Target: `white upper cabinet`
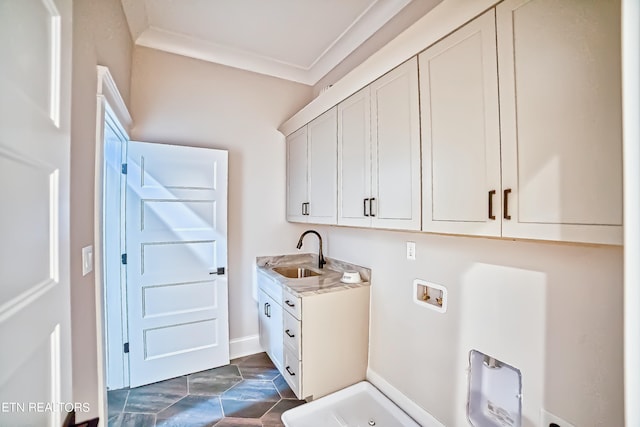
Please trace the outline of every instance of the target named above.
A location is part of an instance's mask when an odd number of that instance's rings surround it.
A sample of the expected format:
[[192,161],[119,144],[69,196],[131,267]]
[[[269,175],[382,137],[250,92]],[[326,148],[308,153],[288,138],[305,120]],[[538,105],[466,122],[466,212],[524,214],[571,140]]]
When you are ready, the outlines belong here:
[[308,157],[307,142],[307,125],[287,137],[286,145],[287,150],[287,219],[291,221],[306,222],[306,208],[308,188],[308,182],[307,161]]
[[287,139],[287,217],[289,221],[325,224],[336,224],[337,174],[337,119],[336,106],[291,135]]
[[[289,220],[298,221],[455,234],[604,244],[622,244],[622,160],[620,24],[620,0],[604,1],[563,0],[505,0],[342,102],[288,138]],[[337,151],[337,170],[332,156]]]
[[618,1],[563,1],[560,8],[556,0],[507,0],[497,6],[497,21],[502,149],[502,185],[506,196],[502,235],[508,237],[614,244],[622,244],[622,177],[620,35],[620,5]]
[[337,212],[336,208],[337,190],[337,108],[334,107],[308,124],[308,150],[309,154],[308,163],[308,195],[307,216],[308,222],[323,224],[336,224]]
[[422,227],[423,231],[492,236],[501,236],[500,142],[497,67],[495,32],[495,11],[491,10],[434,45],[419,55],[422,146]]
[[371,220],[368,214],[369,207],[368,202],[372,196],[371,187],[371,169],[370,94],[370,87],[366,87],[338,105],[338,224],[354,226],[371,226]]
[[338,224],[412,230],[420,230],[420,132],[418,94],[418,75],[417,58],[412,58],[338,105]]
[[338,224],[396,229],[420,230],[420,152],[417,59],[412,58],[338,105]]
[[369,214],[374,227],[395,229],[420,230],[421,217],[420,170],[420,134],[418,80],[417,58],[414,57],[375,81],[370,85],[371,97],[372,180],[372,195]]

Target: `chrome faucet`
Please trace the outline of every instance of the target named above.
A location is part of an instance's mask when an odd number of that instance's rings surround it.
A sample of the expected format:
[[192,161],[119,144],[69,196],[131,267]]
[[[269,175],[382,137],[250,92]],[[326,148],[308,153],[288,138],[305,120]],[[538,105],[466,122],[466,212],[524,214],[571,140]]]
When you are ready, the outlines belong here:
[[301,235],[297,244],[297,249],[301,249],[303,244],[303,239],[306,235],[310,233],[314,234],[318,237],[319,241],[319,253],[318,257],[319,259],[318,264],[318,268],[322,269],[324,264],[326,264],[326,262],[323,255],[322,246],[322,239],[320,235],[317,231],[313,230],[307,230]]

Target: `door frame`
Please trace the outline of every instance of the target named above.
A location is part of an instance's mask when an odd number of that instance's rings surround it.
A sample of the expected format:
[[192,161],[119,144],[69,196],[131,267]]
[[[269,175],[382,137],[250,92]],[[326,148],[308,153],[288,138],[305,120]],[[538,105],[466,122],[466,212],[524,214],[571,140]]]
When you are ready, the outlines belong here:
[[[126,162],[127,145],[129,137],[110,106],[106,102],[103,122],[105,134],[102,151],[103,159],[102,167],[103,193],[101,200],[103,204],[100,210],[100,235],[103,240],[100,243],[102,270],[101,279],[104,284],[102,295],[104,303],[105,338],[104,336],[105,351],[106,387],[110,389],[119,389],[129,386],[129,355],[123,352],[124,343],[128,342],[126,284],[126,271],[121,261],[121,255],[124,251],[125,243],[125,206],[126,176],[121,166]],[[108,148],[107,128],[118,140],[117,145],[118,153],[114,159],[108,157],[114,155],[112,147]],[[115,178],[120,184],[109,193],[107,187]],[[109,249],[109,241],[114,246]],[[110,234],[114,237],[108,241]]]
[[105,291],[104,274],[102,262],[103,253],[103,221],[104,151],[104,126],[107,116],[118,126],[121,133],[128,139],[128,132],[132,124],[132,120],[125,103],[108,68],[104,66],[97,66],[97,91],[95,163],[94,190],[95,194],[94,203],[94,263],[95,297],[98,385],[99,418],[106,420],[107,409],[106,378],[106,356],[105,339],[106,335],[105,314],[105,303],[104,299]]

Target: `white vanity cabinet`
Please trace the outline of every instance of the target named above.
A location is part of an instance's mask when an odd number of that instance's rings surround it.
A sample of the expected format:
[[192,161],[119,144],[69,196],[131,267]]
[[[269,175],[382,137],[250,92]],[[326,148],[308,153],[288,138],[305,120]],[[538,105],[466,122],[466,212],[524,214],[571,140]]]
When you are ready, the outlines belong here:
[[423,231],[460,234],[591,243],[622,244],[622,178],[619,15],[617,2],[565,2],[561,9],[554,0],[507,0],[419,54],[422,134]]
[[[301,399],[311,398],[315,399],[343,388],[365,379],[368,360],[369,301],[370,289],[368,284],[359,286],[342,288],[328,292],[315,292],[299,296],[282,287],[281,284],[259,271],[258,276],[258,294],[260,314],[260,342],[297,397]],[[276,325],[277,319],[275,313],[279,313],[280,323]]]
[[[365,379],[368,359],[369,286],[363,286],[332,292],[305,296],[294,301],[288,298],[292,296],[284,292],[284,360],[282,374],[298,398],[318,398]],[[286,304],[287,299],[292,302],[294,308]]]
[[289,136],[286,143],[287,147],[287,220],[294,222],[304,222],[322,224],[336,224],[337,212],[336,208],[337,164],[337,122],[336,107],[334,107]]
[[414,230],[420,230],[420,152],[418,82],[417,59],[413,58],[383,76],[338,105],[338,224],[382,228]]

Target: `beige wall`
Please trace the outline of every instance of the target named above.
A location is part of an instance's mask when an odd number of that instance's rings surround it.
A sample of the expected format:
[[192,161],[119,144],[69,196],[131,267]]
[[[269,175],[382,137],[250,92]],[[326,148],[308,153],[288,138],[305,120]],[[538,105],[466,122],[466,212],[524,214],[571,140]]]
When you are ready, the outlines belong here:
[[295,252],[295,246],[300,233],[306,227],[288,224],[285,220],[285,150],[284,137],[275,129],[286,119],[310,100],[312,87],[146,48],[135,47],[132,80],[132,113],[134,125],[131,136],[134,140],[224,149],[229,151],[228,259],[230,340],[258,335],[257,304],[253,298],[252,277],[256,256]]
[[98,401],[97,350],[95,307],[95,278],[93,273],[83,277],[81,266],[81,247],[94,244],[94,192],[96,120],[97,64],[108,66],[125,101],[129,101],[129,90],[132,43],[121,4],[119,0],[82,0],[73,2],[73,67],[72,100],[71,167],[71,293],[73,361],[73,392],[75,401],[90,403],[91,412],[77,415],[81,419],[98,416]]
[[[538,426],[539,411],[542,407],[577,426],[623,426],[622,248],[487,239],[324,226],[322,230],[329,256],[372,268],[372,294],[370,344],[370,368],[447,426],[465,426],[468,351],[477,349],[522,370],[524,426]],[[448,312],[441,314],[415,304],[412,299],[412,284],[415,277],[443,285],[448,289]],[[414,241],[417,245],[417,260],[406,260],[405,241]]]

